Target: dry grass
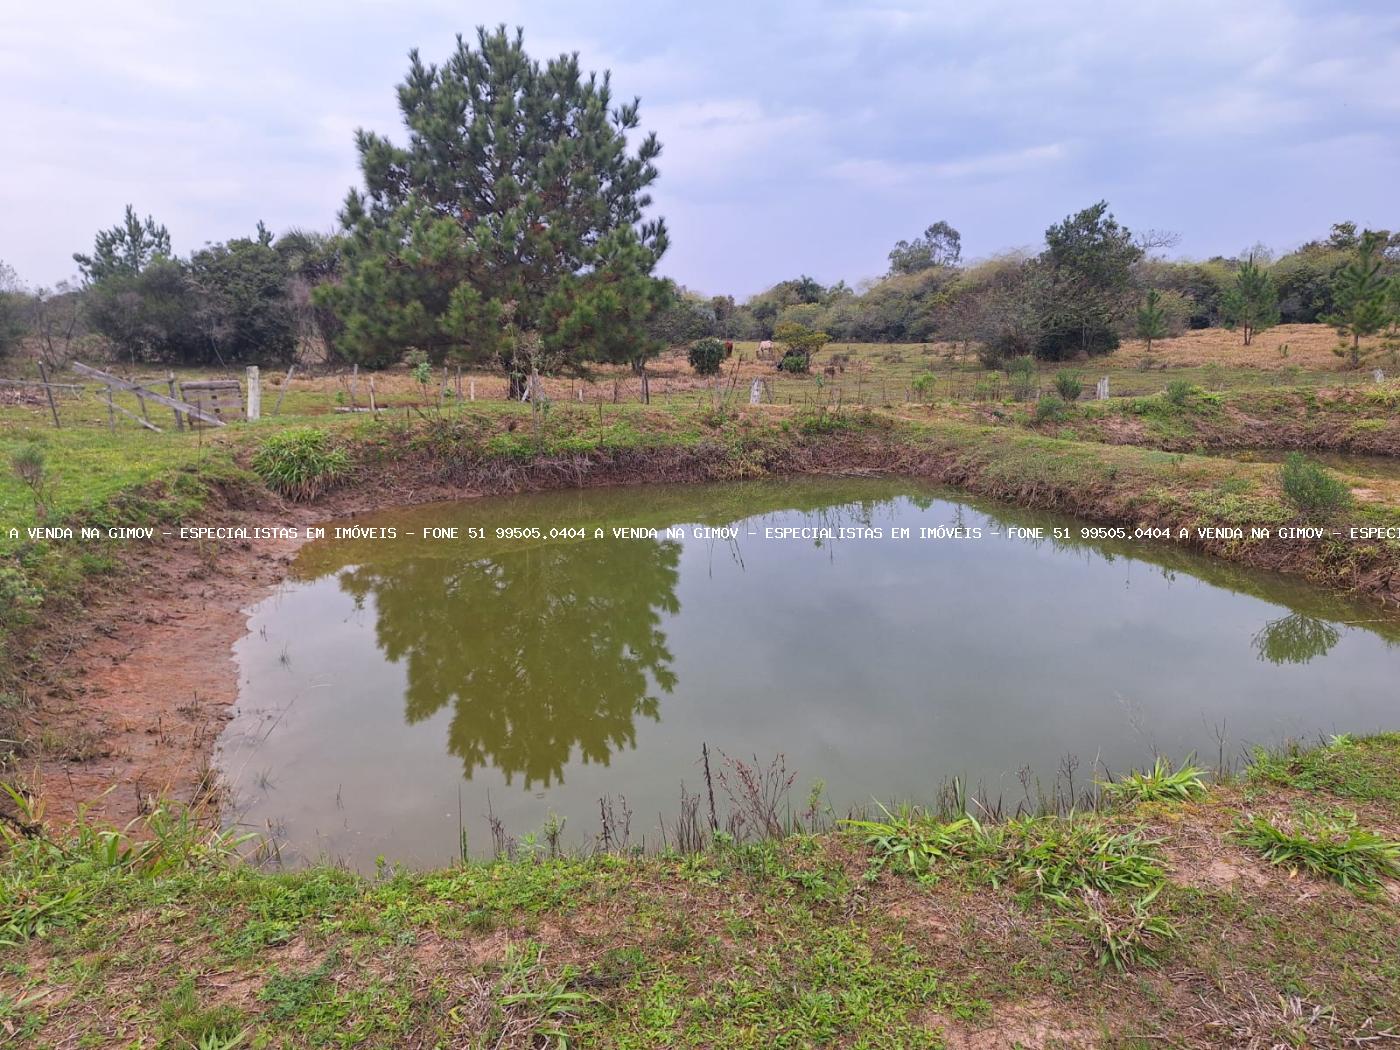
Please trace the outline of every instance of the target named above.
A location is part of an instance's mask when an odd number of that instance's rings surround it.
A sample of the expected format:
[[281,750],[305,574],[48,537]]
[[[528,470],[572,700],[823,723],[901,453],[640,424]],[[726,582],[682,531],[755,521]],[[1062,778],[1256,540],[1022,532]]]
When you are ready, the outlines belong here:
[[[1273,370],[1295,367],[1310,371],[1334,372],[1349,371],[1344,360],[1332,351],[1339,344],[1336,332],[1328,326],[1317,324],[1290,324],[1276,326],[1257,335],[1249,347],[1244,346],[1241,333],[1218,328],[1192,330],[1174,338],[1154,342],[1151,355],[1160,367],[1198,367],[1214,364],[1226,368],[1249,368]],[[1100,360],[1103,365],[1113,368],[1139,368],[1147,350],[1142,340],[1125,340],[1120,349]],[[1381,345],[1382,339],[1363,340],[1363,349]]]

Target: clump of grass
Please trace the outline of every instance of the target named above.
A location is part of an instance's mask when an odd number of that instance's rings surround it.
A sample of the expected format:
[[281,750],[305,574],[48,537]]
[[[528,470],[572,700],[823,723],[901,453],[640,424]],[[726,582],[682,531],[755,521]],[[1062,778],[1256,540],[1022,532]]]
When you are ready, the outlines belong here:
[[1142,771],[1134,770],[1118,781],[1100,783],[1100,790],[1111,799],[1128,802],[1181,802],[1204,796],[1207,791],[1203,770],[1187,762],[1179,768],[1174,768],[1169,760],[1158,756],[1149,770]]
[[987,878],[997,885],[1006,884],[1035,895],[1056,898],[1090,888],[1099,892],[1146,891],[1160,882],[1164,873],[1153,849],[1155,842],[1144,838],[1138,830],[1118,831],[1096,818],[1023,817],[1000,825],[982,825],[969,815],[949,821],[911,810],[895,814],[886,811],[886,821],[851,820],[842,823],[866,834],[866,844],[873,848],[875,870],[893,865],[925,880],[937,877],[937,867],[965,866],[974,877]]
[[1001,844],[1000,863],[993,877],[1034,894],[1055,898],[1089,889],[1106,893],[1147,891],[1161,882],[1165,873],[1153,848],[1156,842],[1145,838],[1140,830],[1118,831],[1098,819],[1075,817],[1040,817],[1014,820],[1007,823]]
[[1294,452],[1288,454],[1278,473],[1285,498],[1301,511],[1320,514],[1327,514],[1345,509],[1351,505],[1351,494],[1347,485],[1324,468],[1301,453]]
[[344,450],[331,447],[327,433],[313,428],[294,428],[269,437],[252,459],[252,468],[268,487],[293,500],[310,500],[326,491],[349,472],[349,458]]
[[542,951],[539,943],[528,941],[521,947],[511,946],[507,951],[503,972],[494,989],[494,998],[501,1011],[495,1026],[499,1045],[520,1039],[528,1044],[564,1048],[574,1045],[570,1030],[593,1000],[591,996],[572,987],[577,974],[570,966],[557,975],[547,974],[542,964]]
[[1260,815],[1240,822],[1234,833],[1242,844],[1257,851],[1273,864],[1305,870],[1314,875],[1338,882],[1345,887],[1373,887],[1383,877],[1400,876],[1400,844],[1360,826],[1354,813],[1342,812],[1332,816],[1306,812],[1294,821],[1285,823]]
[[1065,898],[1061,901],[1070,913],[1057,923],[1076,932],[1088,942],[1100,967],[1112,967],[1120,973],[1132,968],[1154,964],[1167,943],[1179,938],[1179,931],[1169,919],[1152,913],[1150,907],[1161,890],[1160,884],[1141,896],[1125,902],[1090,889],[1075,898]]
[[885,821],[847,820],[842,823],[866,834],[866,844],[874,849],[872,873],[891,865],[919,878],[930,880],[937,878],[935,865],[952,861],[986,858],[996,850],[996,835],[968,816],[949,821],[943,821],[907,808],[896,814],[885,809]]

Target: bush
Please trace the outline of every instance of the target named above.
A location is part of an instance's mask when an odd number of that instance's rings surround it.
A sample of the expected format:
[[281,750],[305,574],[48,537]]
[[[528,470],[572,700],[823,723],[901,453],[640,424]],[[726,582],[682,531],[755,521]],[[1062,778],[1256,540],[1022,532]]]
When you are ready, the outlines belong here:
[[925,401],[934,389],[936,384],[936,376],[931,372],[926,371],[913,378],[912,389],[915,396],[919,401]]
[[1351,505],[1351,495],[1348,486],[1321,466],[1299,453],[1289,453],[1280,469],[1280,483],[1286,498],[1301,511],[1324,514],[1344,509]]
[[1013,397],[1022,401],[1030,400],[1036,390],[1038,383],[1038,377],[1035,359],[1029,355],[1023,355],[1010,360],[1006,367]]
[[349,458],[344,450],[330,447],[327,433],[311,428],[297,428],[272,436],[265,441],[252,460],[252,468],[268,487],[293,500],[309,500],[326,491],[349,472]]
[[1049,421],[1060,422],[1068,418],[1069,414],[1069,407],[1061,397],[1055,394],[1046,394],[1038,400],[1034,413],[1034,423],[1041,423]]
[[1068,370],[1060,370],[1055,377],[1054,382],[1057,393],[1065,402],[1073,402],[1078,400],[1082,392],[1083,387],[1078,373]]
[[1184,406],[1196,388],[1184,379],[1175,379],[1169,382],[1165,392],[1165,398],[1172,405],[1179,408]]
[[697,374],[706,376],[718,374],[726,356],[725,344],[715,337],[706,337],[697,340],[690,345],[688,352],[688,359],[691,366]]
[[809,372],[810,363],[807,357],[794,353],[789,353],[783,357],[778,366],[779,370],[795,374],[804,374]]

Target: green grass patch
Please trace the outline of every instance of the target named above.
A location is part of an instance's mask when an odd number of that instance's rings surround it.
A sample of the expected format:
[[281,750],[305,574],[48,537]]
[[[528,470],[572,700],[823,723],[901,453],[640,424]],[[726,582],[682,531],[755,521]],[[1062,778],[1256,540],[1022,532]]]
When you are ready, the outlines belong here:
[[1181,802],[1202,797],[1208,792],[1203,771],[1191,764],[1190,760],[1178,768],[1174,768],[1169,760],[1159,755],[1150,770],[1133,770],[1117,781],[1100,782],[1099,787],[1103,794],[1112,800],[1126,802]]
[[1343,812],[1328,815],[1306,812],[1292,820],[1259,816],[1242,821],[1234,833],[1242,844],[1258,852],[1269,862],[1335,881],[1346,887],[1375,887],[1382,878],[1400,876],[1400,843],[1359,825],[1355,814]]

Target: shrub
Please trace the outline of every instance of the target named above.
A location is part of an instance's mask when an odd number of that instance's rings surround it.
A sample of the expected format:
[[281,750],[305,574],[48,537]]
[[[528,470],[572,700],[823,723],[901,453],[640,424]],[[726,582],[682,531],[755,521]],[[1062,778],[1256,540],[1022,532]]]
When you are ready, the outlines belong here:
[[1167,759],[1158,757],[1149,771],[1133,771],[1119,781],[1099,784],[1105,796],[1126,801],[1160,802],[1169,801],[1184,801],[1205,795],[1207,789],[1203,779],[1203,771],[1188,763],[1175,770]]
[[780,370],[795,374],[806,374],[809,370],[809,359],[799,354],[791,353],[784,356],[778,366]]
[[1376,886],[1380,878],[1400,875],[1400,841],[1390,841],[1372,831],[1360,827],[1354,814],[1343,813],[1333,817],[1305,813],[1294,825],[1281,824],[1261,815],[1240,824],[1234,833],[1244,845],[1256,850],[1272,863],[1306,870],[1313,874],[1334,880],[1345,886]]
[[1058,422],[1064,421],[1069,415],[1069,409],[1065,402],[1057,394],[1046,394],[1041,397],[1037,403],[1034,413],[1034,422],[1038,424],[1049,421]]
[[36,442],[28,442],[14,451],[11,456],[11,465],[13,473],[30,491],[34,503],[36,519],[42,520],[47,517],[49,501],[48,491],[49,487],[43,447]]
[[1029,400],[1034,395],[1037,385],[1037,370],[1034,358],[1029,355],[1023,355],[1012,359],[1007,364],[1006,369],[1013,397],[1022,401]]
[[349,471],[349,460],[345,450],[330,447],[327,433],[311,428],[296,428],[269,437],[253,457],[252,468],[268,487],[293,500],[310,500],[330,488]]
[[933,373],[926,371],[913,378],[912,388],[917,400],[924,401],[936,386],[936,377]]
[[689,363],[698,375],[713,375],[718,373],[726,356],[726,350],[723,341],[713,337],[706,337],[694,341],[690,346],[688,352]]
[[1179,408],[1184,407],[1196,388],[1187,381],[1182,379],[1174,379],[1168,383],[1165,393],[1166,400],[1172,405]]
[[1289,453],[1280,469],[1279,478],[1285,497],[1301,511],[1325,514],[1343,509],[1351,505],[1351,494],[1346,484],[1319,465],[1300,453]]
[[1055,377],[1054,382],[1057,393],[1067,402],[1077,401],[1081,394],[1083,389],[1079,374],[1069,370],[1060,370]]

